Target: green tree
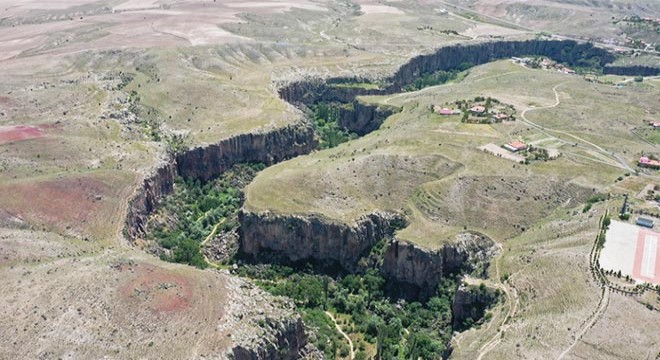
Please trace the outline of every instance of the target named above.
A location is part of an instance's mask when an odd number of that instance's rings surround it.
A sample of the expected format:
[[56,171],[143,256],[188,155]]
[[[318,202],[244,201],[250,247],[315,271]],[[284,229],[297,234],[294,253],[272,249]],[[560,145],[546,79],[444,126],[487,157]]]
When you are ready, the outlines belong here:
[[174,262],[187,264],[195,266],[203,269],[207,267],[208,265],[204,259],[200,249],[199,243],[191,239],[187,238],[179,243],[178,247],[174,250],[173,257]]

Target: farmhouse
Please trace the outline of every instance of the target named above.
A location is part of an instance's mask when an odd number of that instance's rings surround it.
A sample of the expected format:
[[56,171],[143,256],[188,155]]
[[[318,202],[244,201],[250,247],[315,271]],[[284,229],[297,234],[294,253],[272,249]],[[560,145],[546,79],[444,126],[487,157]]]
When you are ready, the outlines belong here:
[[483,114],[486,110],[485,106],[480,105],[476,105],[471,108],[470,107],[470,112],[477,114]]
[[514,141],[504,145],[505,146],[503,147],[512,152],[516,152],[525,150],[529,147],[528,146],[527,144],[521,141]]
[[643,167],[655,169],[660,169],[660,161],[651,159],[645,156],[639,158],[638,166]]
[[510,116],[508,114],[504,113],[499,113],[493,116],[494,120],[499,121],[507,120]]
[[650,121],[649,124],[654,130],[659,129],[660,129],[660,121]]
[[636,223],[637,225],[649,228],[653,228],[654,224],[654,221],[651,219],[642,217],[638,217],[636,221]]
[[445,107],[445,108],[438,109],[438,108],[435,109],[438,114],[446,116],[455,114],[453,113],[455,112],[451,109]]

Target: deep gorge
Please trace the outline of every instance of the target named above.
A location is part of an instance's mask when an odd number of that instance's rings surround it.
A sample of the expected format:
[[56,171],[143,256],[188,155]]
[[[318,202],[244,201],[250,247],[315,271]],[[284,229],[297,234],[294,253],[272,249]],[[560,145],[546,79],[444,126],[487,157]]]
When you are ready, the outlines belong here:
[[[514,56],[541,55],[575,66],[598,66],[608,73],[649,75],[660,73],[660,69],[644,67],[607,67],[616,58],[605,50],[567,40],[529,40],[525,41],[504,41],[442,47],[432,54],[417,56],[402,66],[378,88],[356,88],[332,86],[337,83],[351,81],[362,82],[364,79],[335,79],[295,82],[278,89],[282,99],[304,110],[318,103],[342,104],[338,122],[341,127],[361,136],[377,129],[394,110],[360,103],[356,98],[361,95],[381,95],[397,93],[420,76],[440,70],[448,71],[467,63],[474,66]],[[238,215],[239,223],[239,245],[242,255],[257,261],[263,260],[275,253],[284,261],[333,261],[349,273],[360,273],[358,263],[380,241],[394,236],[395,225],[405,220],[396,214],[374,213],[359,220],[355,225],[339,224],[317,216],[288,216],[240,211]],[[268,166],[316,150],[319,145],[312,126],[304,120],[286,127],[263,133],[238,135],[209,146],[197,148],[177,155],[146,179],[134,198],[130,201],[124,234],[133,242],[146,236],[146,223],[148,218],[159,206],[163,197],[173,192],[176,177],[206,181],[216,178],[236,164],[260,162]],[[448,245],[438,251],[430,251],[408,243],[392,239],[384,250],[379,268],[380,274],[388,281],[406,288],[413,298],[431,298],[446,275],[474,271],[478,262],[487,262],[494,251],[494,243],[486,237],[476,234],[456,244]],[[462,313],[461,307],[452,306],[454,313]]]

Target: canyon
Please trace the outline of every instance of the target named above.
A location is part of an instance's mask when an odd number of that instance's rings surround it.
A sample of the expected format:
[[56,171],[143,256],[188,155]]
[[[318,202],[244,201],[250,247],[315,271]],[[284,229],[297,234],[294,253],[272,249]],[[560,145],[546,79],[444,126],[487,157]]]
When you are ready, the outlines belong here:
[[[392,238],[385,251],[381,272],[388,280],[409,286],[416,297],[428,297],[438,285],[440,279],[447,274],[470,272],[485,265],[497,251],[495,242],[483,235],[465,233],[458,240],[432,251],[411,243],[396,239],[396,225],[406,221],[403,215],[380,212],[361,218],[353,224],[342,224],[319,215],[288,215],[250,212],[243,209],[239,215],[239,245],[242,254],[265,262],[275,254],[276,258],[291,262],[308,261],[332,261],[348,272],[357,272],[359,262],[378,241],[388,237]],[[336,87],[337,79],[292,82],[278,90],[280,97],[303,111],[320,102],[340,104],[340,126],[359,135],[364,135],[379,128],[383,121],[397,110],[362,103],[356,98],[361,95],[380,95],[396,93],[419,76],[441,70],[451,70],[466,62],[473,66],[508,57],[534,55],[545,56],[578,67],[582,56],[597,58],[605,72],[628,75],[635,74],[657,74],[660,70],[655,68],[607,66],[616,59],[612,54],[603,49],[569,40],[537,40],[484,42],[479,44],[445,46],[430,54],[415,57],[401,67],[391,76],[378,82],[384,86],[374,89]],[[208,146],[195,148],[175,156],[146,179],[131,201],[126,219],[125,234],[134,243],[145,236],[145,223],[148,217],[159,205],[162,197],[172,192],[176,176],[207,181],[218,176],[235,164],[246,162],[260,162],[270,165],[314,151],[318,146],[312,126],[303,118],[296,124],[262,133],[239,135]],[[296,358],[305,340],[297,323],[295,326],[274,326],[278,346],[287,352],[286,359]],[[276,350],[270,345],[263,344],[250,349],[240,347],[233,350],[236,359],[276,358]],[[455,314],[464,314],[462,302],[467,306],[476,301],[463,293],[464,300],[454,303]],[[365,79],[351,79],[362,83]]]

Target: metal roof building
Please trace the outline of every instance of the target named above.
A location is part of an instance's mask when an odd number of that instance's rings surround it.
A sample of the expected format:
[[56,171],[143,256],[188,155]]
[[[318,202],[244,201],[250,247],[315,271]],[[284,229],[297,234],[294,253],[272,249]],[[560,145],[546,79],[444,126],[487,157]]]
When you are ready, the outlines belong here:
[[653,228],[654,224],[654,222],[653,220],[648,218],[638,217],[636,221],[636,223],[637,225],[649,228]]

